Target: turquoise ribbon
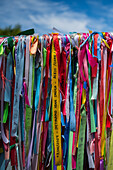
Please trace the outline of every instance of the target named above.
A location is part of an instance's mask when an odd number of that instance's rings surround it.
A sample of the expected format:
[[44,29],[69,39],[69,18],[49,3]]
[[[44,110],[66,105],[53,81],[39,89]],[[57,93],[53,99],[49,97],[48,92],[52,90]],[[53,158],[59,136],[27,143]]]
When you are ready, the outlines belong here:
[[36,76],[37,82],[36,80],[37,83],[36,88],[35,101],[35,110],[37,110],[39,100],[40,88],[41,74],[41,67],[39,67],[36,71]]
[[71,131],[75,131],[76,129],[76,121],[74,109],[73,98],[72,85],[72,77],[71,64],[71,44],[70,46],[70,58],[69,69],[69,73],[70,87],[70,129]]
[[[36,82],[37,82],[36,88],[35,101],[35,110],[37,110],[38,105],[39,101],[40,89],[41,75],[41,67],[39,67],[36,71],[36,80],[37,78]],[[34,127],[35,125],[34,132],[34,154],[37,154],[36,145],[37,141],[36,143],[37,139],[37,132],[36,134],[37,128],[36,129],[37,125],[37,111],[36,114],[35,123]]]

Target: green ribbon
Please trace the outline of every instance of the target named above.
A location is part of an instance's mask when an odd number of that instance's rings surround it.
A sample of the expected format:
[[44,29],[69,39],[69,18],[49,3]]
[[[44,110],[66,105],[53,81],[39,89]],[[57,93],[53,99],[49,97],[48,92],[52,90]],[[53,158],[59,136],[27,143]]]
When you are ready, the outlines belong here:
[[0,55],[3,55],[4,51],[3,48],[3,44],[1,44],[0,47]]
[[8,102],[5,102],[4,109],[3,122],[4,123],[6,123],[8,116]]
[[72,170],[72,151],[73,137],[73,131],[69,131],[69,141],[68,154],[68,158],[67,169]]
[[28,155],[29,147],[29,139],[28,141],[29,137],[29,132],[31,128],[32,112],[32,110],[27,104],[26,107],[26,116],[25,123],[26,137],[26,152]]
[[11,38],[8,38],[8,46],[11,52],[12,52],[13,48],[13,38],[9,37]]
[[47,51],[44,47],[43,50],[43,65],[44,69],[46,65],[46,57]]
[[92,94],[91,89],[91,67],[89,63],[88,62],[88,67],[89,81],[89,98],[90,112],[91,126],[91,133],[92,133],[96,132],[96,128],[95,123],[94,114],[93,105],[93,101],[91,99]]
[[79,137],[78,146],[77,161],[77,165],[76,170],[83,170],[84,156],[84,151],[85,137],[86,122],[86,112],[85,107],[83,104],[81,107],[81,117],[80,130]]
[[[91,126],[91,133],[96,132],[96,129],[94,116],[93,103],[93,101],[91,99],[92,94],[91,89],[91,67],[88,61],[88,68],[89,82],[89,98],[90,112]],[[89,40],[89,50],[91,53],[92,41],[92,36]]]

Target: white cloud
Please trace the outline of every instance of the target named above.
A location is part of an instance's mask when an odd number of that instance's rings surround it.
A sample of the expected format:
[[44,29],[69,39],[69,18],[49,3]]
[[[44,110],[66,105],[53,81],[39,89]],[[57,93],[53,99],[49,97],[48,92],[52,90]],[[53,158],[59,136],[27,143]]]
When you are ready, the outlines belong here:
[[74,15],[70,12],[69,14],[66,12],[58,14],[57,13],[43,14],[42,16],[38,15],[34,16],[33,15],[29,15],[29,17],[32,21],[33,22],[36,24],[38,24],[42,25],[42,27],[49,29],[53,29],[51,28],[55,27],[62,31],[62,32],[66,32],[66,33],[70,31],[79,31],[79,32],[83,31],[87,31],[88,29],[87,30],[88,19],[84,14],[82,19],[82,17],[81,17],[77,19],[77,17],[75,17],[79,14],[78,13],[74,13]]

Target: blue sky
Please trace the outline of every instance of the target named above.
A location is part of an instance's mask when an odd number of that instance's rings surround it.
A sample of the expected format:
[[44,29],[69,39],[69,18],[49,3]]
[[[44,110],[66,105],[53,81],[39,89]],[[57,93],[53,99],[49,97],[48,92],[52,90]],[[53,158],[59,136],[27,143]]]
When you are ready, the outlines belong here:
[[67,0],[63,1],[57,0],[54,1],[50,0],[0,0],[0,27],[4,28],[6,26],[12,25],[12,27],[16,24],[21,24],[23,30],[34,28],[36,33],[42,34],[45,33],[50,33],[54,30],[51,28],[55,27],[63,33],[76,32],[88,32],[88,30],[97,31],[104,31],[113,32],[113,1],[111,0],[97,1],[85,0],[87,1],[81,0]]

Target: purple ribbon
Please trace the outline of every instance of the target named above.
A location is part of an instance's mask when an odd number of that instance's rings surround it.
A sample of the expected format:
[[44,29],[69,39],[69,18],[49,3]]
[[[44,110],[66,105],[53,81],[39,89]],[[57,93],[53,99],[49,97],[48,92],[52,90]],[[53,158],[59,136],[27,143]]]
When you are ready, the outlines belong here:
[[91,132],[91,124],[90,117],[90,113],[89,100],[89,91],[87,86],[86,91],[86,98],[87,110],[88,120],[90,132]]
[[104,170],[104,160],[102,158],[100,161],[100,170]]
[[35,124],[36,114],[36,110],[35,110],[33,123],[32,136],[30,147],[27,161],[27,168],[28,170],[30,165],[31,159],[32,150],[33,144],[34,134]]

